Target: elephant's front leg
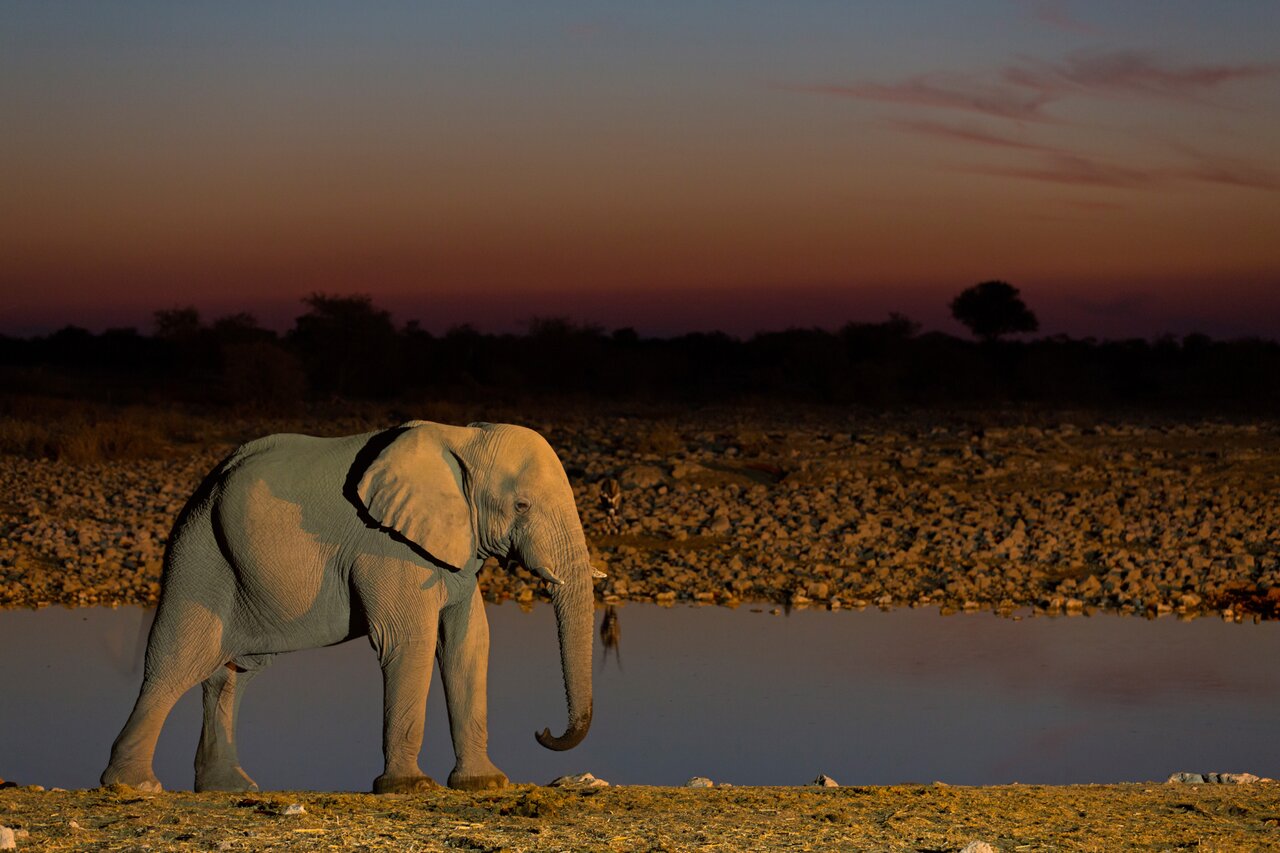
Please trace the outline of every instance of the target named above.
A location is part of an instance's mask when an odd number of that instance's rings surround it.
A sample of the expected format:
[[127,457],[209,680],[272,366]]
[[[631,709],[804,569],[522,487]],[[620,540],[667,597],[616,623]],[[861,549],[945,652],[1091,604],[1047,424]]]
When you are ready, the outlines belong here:
[[488,758],[487,707],[487,667],[489,648],[489,631],[482,598],[477,587],[468,601],[460,602],[442,611],[437,653],[445,692],[456,763],[448,778],[449,787],[471,790],[505,787],[508,783],[507,777]]
[[430,626],[421,636],[395,641],[378,649],[384,682],[384,711],[383,734],[384,771],[373,783],[373,793],[403,793],[439,787],[436,782],[422,772],[418,764],[422,744],[425,719],[425,705],[431,678],[436,639],[435,626]]

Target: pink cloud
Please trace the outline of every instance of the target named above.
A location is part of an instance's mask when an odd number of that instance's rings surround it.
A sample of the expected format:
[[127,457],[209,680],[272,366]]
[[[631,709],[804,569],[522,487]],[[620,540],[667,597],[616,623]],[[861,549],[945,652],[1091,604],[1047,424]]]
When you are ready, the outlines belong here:
[[1042,114],[1042,109],[1052,98],[1040,92],[1029,93],[1007,86],[983,84],[957,75],[932,74],[916,76],[900,83],[890,84],[865,83],[848,85],[826,84],[787,86],[790,90],[855,99],[973,112],[1008,119],[1043,122],[1050,120]]
[[1155,168],[1138,168],[1109,163],[1089,157],[1059,151],[1047,151],[1040,159],[1039,165],[1027,166],[984,165],[954,167],[958,172],[1055,183],[1066,185],[1123,189],[1154,189],[1187,182],[1209,183],[1265,191],[1280,190],[1280,178],[1262,169],[1241,161],[1225,158],[1216,160],[1203,155],[1191,166],[1163,166]]
[[1021,150],[1047,152],[1058,150],[1038,143],[1024,141],[987,132],[981,129],[924,120],[895,120],[890,122],[892,126],[914,133],[950,140],[994,147]]
[[1234,81],[1271,77],[1280,73],[1280,63],[1190,64],[1180,66],[1161,61],[1144,53],[1119,51],[1104,53],[1076,53],[1057,63],[1048,63],[1025,59],[1018,65],[1007,67],[1001,73],[1001,79],[1008,84],[1029,89],[1051,98],[1071,94],[1094,95],[1131,95],[1165,97],[1189,97]]
[[1273,191],[1280,190],[1280,179],[1274,174],[1246,162],[1232,159],[1214,159],[1204,156],[1197,156],[1197,162],[1190,166],[1170,171],[1172,175],[1190,180],[1254,189]]
[[1020,121],[1049,123],[1057,121],[1045,112],[1048,106],[1067,97],[1111,97],[1119,95],[1167,98],[1193,97],[1236,81],[1273,77],[1280,74],[1280,63],[1171,64],[1138,52],[1109,52],[1105,53],[1075,53],[1056,63],[1024,58],[983,78],[956,72],[936,72],[920,74],[895,83],[872,83],[788,85],[781,87],[792,91],[925,108],[955,110]]
[[1000,177],[1059,183],[1066,185],[1128,189],[1147,188],[1163,182],[1163,176],[1157,172],[1104,163],[1084,156],[1062,153],[1046,154],[1040,166],[969,166],[957,167],[957,171]]

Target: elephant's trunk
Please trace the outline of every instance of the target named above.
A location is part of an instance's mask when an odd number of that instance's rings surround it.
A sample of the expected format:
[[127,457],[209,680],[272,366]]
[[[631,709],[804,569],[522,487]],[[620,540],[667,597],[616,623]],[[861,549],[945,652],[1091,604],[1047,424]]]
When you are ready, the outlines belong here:
[[586,735],[592,719],[592,672],[594,612],[594,593],[590,567],[584,564],[564,573],[563,583],[553,586],[552,597],[557,619],[562,665],[568,709],[568,724],[564,733],[558,737],[552,735],[548,728],[535,735],[540,745],[553,750],[568,750],[580,743]]

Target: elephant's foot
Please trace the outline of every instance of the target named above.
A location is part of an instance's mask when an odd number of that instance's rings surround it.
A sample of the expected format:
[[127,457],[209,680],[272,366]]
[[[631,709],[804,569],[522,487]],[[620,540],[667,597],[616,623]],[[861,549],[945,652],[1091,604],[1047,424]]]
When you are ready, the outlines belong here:
[[464,790],[483,790],[504,788],[510,784],[508,777],[486,759],[482,762],[460,764],[453,769],[448,778],[447,783],[450,788]]
[[434,780],[424,774],[420,774],[404,776],[392,776],[385,773],[373,781],[372,792],[376,794],[413,793],[436,789],[440,787]]
[[104,787],[112,785],[125,785],[145,792],[158,793],[163,791],[163,787],[152,771],[149,765],[125,763],[117,764],[112,763],[103,773],[100,779],[100,784]]
[[203,768],[197,772],[195,782],[195,792],[214,791],[238,792],[253,791],[258,791],[259,787],[255,781],[250,778],[240,766],[233,764],[222,764],[207,768]]

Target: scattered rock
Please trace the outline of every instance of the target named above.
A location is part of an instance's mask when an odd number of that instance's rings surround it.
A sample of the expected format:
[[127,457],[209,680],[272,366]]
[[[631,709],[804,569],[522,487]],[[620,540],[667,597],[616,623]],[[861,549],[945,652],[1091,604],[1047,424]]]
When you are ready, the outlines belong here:
[[620,473],[619,478],[625,487],[644,489],[661,485],[665,480],[662,470],[654,466],[639,465],[627,468]]
[[696,788],[709,788],[714,787],[714,782],[706,777],[696,776],[691,778],[685,783],[685,787]]
[[598,778],[587,772],[580,774],[560,776],[553,780],[548,786],[552,787],[575,788],[593,788],[610,786],[607,781]]
[[303,815],[307,813],[305,807],[299,803],[293,803],[288,805],[282,810],[281,814],[285,816],[299,815]]
[[[1000,412],[982,427],[959,429],[930,420],[861,423],[856,431],[785,412],[683,413],[669,422],[588,417],[566,410],[556,414],[556,443],[576,493],[590,542],[611,574],[605,594],[622,600],[719,603],[820,604],[831,609],[936,605],[947,611],[990,610],[1015,618],[1015,608],[1082,616],[1099,609],[1131,614],[1216,614],[1230,620],[1280,617],[1280,556],[1257,533],[1280,525],[1280,496],[1257,461],[1280,453],[1278,421],[1242,425],[1168,421],[1157,427],[1111,424],[1066,431],[1029,425],[999,426]],[[205,431],[203,420],[184,426],[204,446],[177,456],[85,463],[0,452],[0,493],[25,496],[0,508],[0,606],[148,604],[156,601],[166,535],[187,495],[230,446],[220,443],[225,424]],[[486,600],[529,603],[549,597],[543,585],[490,561],[480,575]],[[236,423],[234,432],[245,435],[320,429],[308,416],[295,422]],[[372,412],[326,422],[323,430],[347,435],[386,425]],[[727,456],[743,456],[733,475],[724,471]],[[31,428],[43,433],[49,424],[32,420]]]
[[680,480],[697,475],[707,470],[701,465],[696,463],[680,462],[673,466],[671,475],[673,479]]
[[13,830],[7,827],[0,826],[0,850],[16,850],[16,838]]
[[819,774],[813,781],[808,784],[811,786],[826,787],[831,788],[840,787],[838,783],[832,778],[824,774]]

